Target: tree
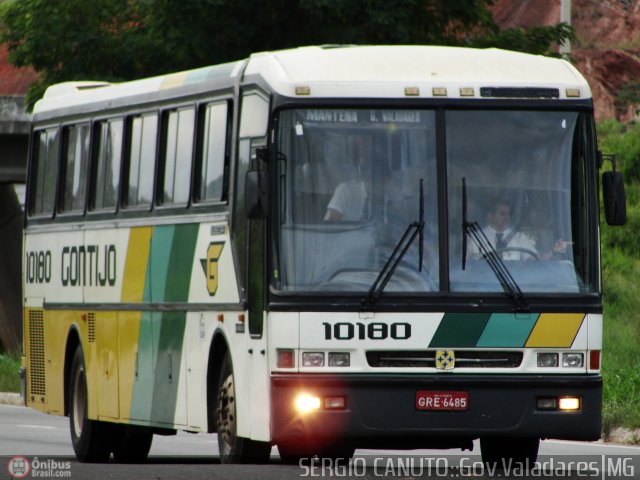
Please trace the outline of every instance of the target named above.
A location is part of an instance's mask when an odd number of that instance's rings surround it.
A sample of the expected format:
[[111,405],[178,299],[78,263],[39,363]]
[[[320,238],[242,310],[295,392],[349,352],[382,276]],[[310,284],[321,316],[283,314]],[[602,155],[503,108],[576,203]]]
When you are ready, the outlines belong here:
[[11,62],[17,66],[32,66],[40,75],[39,80],[31,86],[27,100],[32,105],[50,84],[67,80],[92,79],[120,81],[245,58],[252,52],[315,44],[433,44],[479,46],[498,46],[535,53],[551,53],[553,45],[571,36],[571,28],[566,25],[500,31],[493,19],[489,8],[496,0],[244,0],[240,2],[233,0],[3,0],[0,11],[0,40],[8,45]]

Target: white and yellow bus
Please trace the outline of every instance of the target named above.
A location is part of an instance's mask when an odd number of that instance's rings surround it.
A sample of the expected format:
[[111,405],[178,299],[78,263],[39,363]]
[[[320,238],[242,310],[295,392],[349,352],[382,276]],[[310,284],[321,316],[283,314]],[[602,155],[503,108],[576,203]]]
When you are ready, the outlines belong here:
[[[265,462],[274,444],[286,462],[307,456],[350,457],[355,448],[470,448],[479,437],[484,460],[536,458],[540,438],[592,440],[600,438],[602,314],[599,256],[598,155],[590,89],[581,75],[566,61],[505,51],[423,46],[313,47],[255,54],[243,61],[119,84],[88,82],[53,85],[34,109],[24,236],[24,385],[27,405],[47,413],[69,416],[73,447],[80,461],[144,461],[155,433],[217,432],[222,462]],[[496,245],[484,226],[497,202],[509,207],[509,231],[522,240],[517,246]],[[610,223],[625,221],[617,175],[608,174],[606,193]]]

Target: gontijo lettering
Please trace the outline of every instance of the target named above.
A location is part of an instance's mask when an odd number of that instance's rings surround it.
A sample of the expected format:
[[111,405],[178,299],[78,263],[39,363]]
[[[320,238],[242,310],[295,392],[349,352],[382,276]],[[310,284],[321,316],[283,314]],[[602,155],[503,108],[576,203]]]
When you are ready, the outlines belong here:
[[114,244],[106,245],[66,246],[62,248],[61,263],[61,280],[63,286],[106,286],[104,285],[115,286],[117,276],[116,269],[116,248]]

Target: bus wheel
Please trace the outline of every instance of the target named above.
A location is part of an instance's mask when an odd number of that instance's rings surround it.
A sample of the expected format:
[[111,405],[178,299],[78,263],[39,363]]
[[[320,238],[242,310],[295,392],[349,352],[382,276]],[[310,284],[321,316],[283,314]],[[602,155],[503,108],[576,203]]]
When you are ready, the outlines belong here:
[[271,445],[267,442],[259,442],[237,436],[237,418],[235,396],[234,377],[229,354],[227,353],[222,363],[216,405],[217,434],[220,453],[220,462],[224,464],[231,463],[251,463],[258,464],[267,463],[270,457]]
[[113,427],[107,423],[88,419],[88,397],[85,366],[83,352],[79,346],[73,356],[69,386],[70,415],[69,415],[72,444],[76,456],[80,462],[107,462],[111,454]]
[[121,463],[142,463],[147,459],[151,446],[153,438],[153,434],[149,430],[142,427],[121,425],[118,425],[118,430],[115,436],[114,441],[113,455],[116,462]]
[[537,458],[540,440],[539,438],[481,438],[480,443],[481,453],[483,462],[492,468],[496,467],[500,471],[510,463],[515,466],[518,463],[525,465],[527,460],[532,468]]

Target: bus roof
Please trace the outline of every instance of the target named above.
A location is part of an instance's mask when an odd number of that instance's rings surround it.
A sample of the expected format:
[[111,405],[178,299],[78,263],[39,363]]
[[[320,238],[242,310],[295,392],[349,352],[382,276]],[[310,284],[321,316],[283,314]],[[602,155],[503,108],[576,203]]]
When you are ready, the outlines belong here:
[[[591,98],[591,92],[585,79],[569,62],[559,59],[497,49],[482,49],[436,46],[319,46],[253,54],[247,61],[244,75],[248,78],[255,75],[262,76],[272,90],[282,95],[294,97],[352,97],[403,98],[407,96],[456,98],[461,97],[477,98],[493,96],[527,98],[539,98],[540,89],[555,89],[559,92],[555,98]],[[203,87],[210,81],[225,79],[231,84],[243,71],[244,60],[220,65],[118,84],[80,82],[61,84],[50,87],[35,108],[34,113],[77,105],[82,105],[199,84]],[[487,94],[487,89],[503,89],[500,95]]]
[[[559,90],[559,98],[566,98],[566,90],[570,88],[570,96],[580,98],[591,98],[591,93],[586,81],[574,67],[566,60],[497,49],[481,49],[435,46],[367,46],[363,47],[308,47],[283,51],[254,54],[246,70],[246,75],[254,73],[261,74],[274,89],[283,95],[296,96],[296,87],[300,93],[307,87],[310,96],[327,97],[404,97],[408,95],[459,97],[481,97],[480,88],[496,88],[531,89],[550,88]],[[521,90],[516,96],[522,97],[527,95]]]

